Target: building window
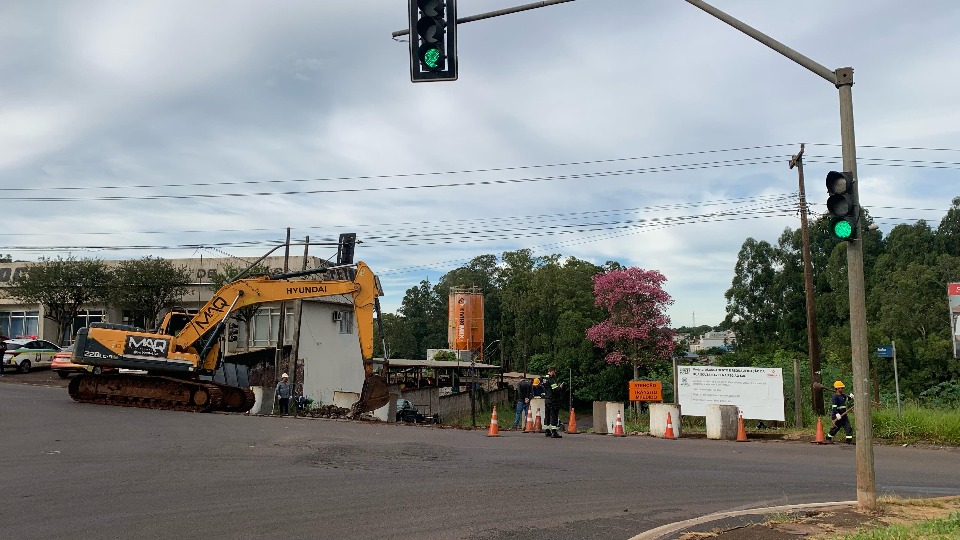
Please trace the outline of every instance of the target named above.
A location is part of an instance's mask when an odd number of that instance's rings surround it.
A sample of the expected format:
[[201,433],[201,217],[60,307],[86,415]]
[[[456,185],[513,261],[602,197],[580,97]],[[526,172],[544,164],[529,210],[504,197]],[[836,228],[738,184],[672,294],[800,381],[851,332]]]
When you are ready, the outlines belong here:
[[0,311],[0,333],[7,337],[13,338],[35,336],[39,334],[39,311]]
[[349,310],[339,311],[340,315],[339,328],[339,333],[344,334],[352,334],[354,325],[354,312]]
[[77,330],[84,327],[89,327],[90,323],[97,322],[101,322],[105,321],[105,314],[104,310],[80,310],[74,319],[69,329],[68,342],[74,343]]
[[[263,307],[251,321],[251,332],[253,336],[251,346],[260,347],[276,346],[279,331],[280,307]],[[284,344],[292,344],[294,310],[292,306],[286,308]],[[241,344],[246,342],[245,325],[241,323],[240,335],[239,339]]]

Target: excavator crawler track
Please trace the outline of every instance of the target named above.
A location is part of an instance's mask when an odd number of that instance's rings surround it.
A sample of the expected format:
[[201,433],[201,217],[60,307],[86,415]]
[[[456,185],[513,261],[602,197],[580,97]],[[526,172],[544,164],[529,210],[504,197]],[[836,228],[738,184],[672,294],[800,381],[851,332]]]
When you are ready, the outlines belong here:
[[248,388],[241,388],[217,383],[215,383],[220,390],[222,394],[221,406],[216,410],[227,412],[246,412],[250,410],[255,403],[255,394]]
[[186,380],[169,377],[126,374],[113,374],[105,375],[81,374],[72,379],[68,388],[69,395],[77,402],[159,409],[198,412],[206,412],[223,409],[223,392],[217,384],[211,382]]

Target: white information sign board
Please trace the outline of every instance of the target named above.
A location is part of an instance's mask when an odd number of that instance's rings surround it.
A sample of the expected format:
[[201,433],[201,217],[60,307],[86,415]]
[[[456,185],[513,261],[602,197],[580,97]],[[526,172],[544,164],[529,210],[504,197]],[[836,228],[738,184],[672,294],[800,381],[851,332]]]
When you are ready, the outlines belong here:
[[781,368],[743,367],[678,366],[678,396],[683,416],[706,416],[706,405],[714,404],[737,405],[746,419],[785,421],[783,377]]

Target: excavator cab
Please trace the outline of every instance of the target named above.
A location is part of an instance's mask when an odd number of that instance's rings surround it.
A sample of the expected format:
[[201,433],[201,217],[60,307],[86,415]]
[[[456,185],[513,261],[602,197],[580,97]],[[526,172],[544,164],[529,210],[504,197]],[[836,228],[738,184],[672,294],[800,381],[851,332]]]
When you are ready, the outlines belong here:
[[173,336],[178,334],[190,321],[192,316],[186,313],[173,311],[167,314],[164,318],[159,329],[158,333]]

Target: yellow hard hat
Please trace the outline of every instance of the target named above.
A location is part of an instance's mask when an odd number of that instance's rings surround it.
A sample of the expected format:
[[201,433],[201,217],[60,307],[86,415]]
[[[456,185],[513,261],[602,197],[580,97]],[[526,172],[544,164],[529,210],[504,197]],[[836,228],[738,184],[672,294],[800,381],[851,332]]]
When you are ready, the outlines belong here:
[[839,380],[838,380],[833,384],[834,388],[845,388],[845,386],[843,382]]
[[540,383],[540,379],[538,378],[534,378],[533,381],[533,385],[539,385]]

